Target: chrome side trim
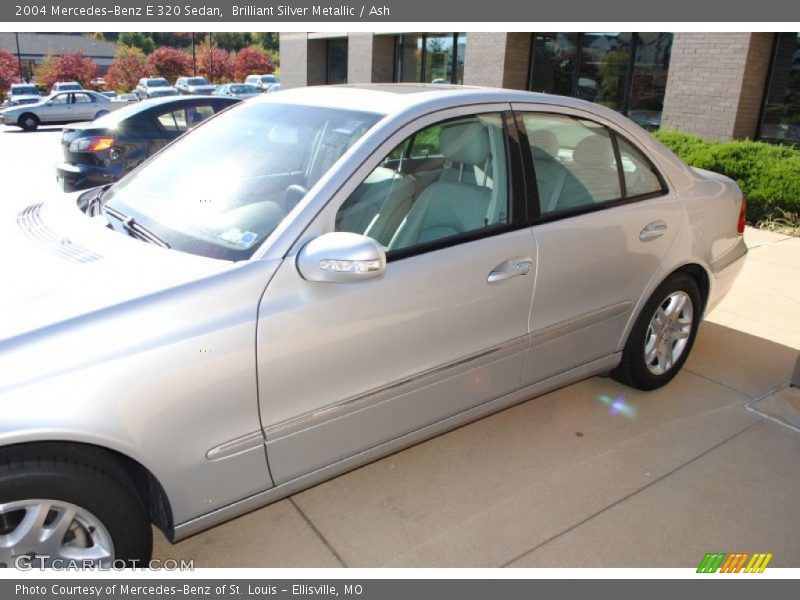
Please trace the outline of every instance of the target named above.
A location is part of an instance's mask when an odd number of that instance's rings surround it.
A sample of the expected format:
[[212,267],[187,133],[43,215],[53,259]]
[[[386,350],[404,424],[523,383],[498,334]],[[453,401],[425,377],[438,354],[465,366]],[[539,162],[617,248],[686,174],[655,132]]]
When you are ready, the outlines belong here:
[[538,330],[531,334],[531,344],[537,344],[544,343],[564,336],[586,327],[599,323],[624,314],[630,309],[633,304],[632,301],[624,301],[619,303],[592,311],[583,315],[562,321]]
[[465,365],[471,362],[520,346],[527,346],[527,334],[497,345],[491,348],[451,362],[393,382],[385,386],[322,408],[308,412],[265,428],[266,438],[272,442],[274,437],[281,437],[286,434],[288,430],[297,431],[316,423],[316,421],[336,418],[344,412],[358,409],[381,396],[418,380],[439,375]]
[[363,465],[503,409],[578,381],[614,369],[619,363],[622,353],[615,353],[477,406],[365,451],[310,473],[185,522],[175,526],[171,541],[177,542],[204,530],[267,505]]
[[747,246],[742,236],[734,247],[709,265],[711,271],[716,275],[729,266],[746,255],[749,252]]
[[225,459],[254,449],[264,444],[264,439],[262,431],[256,431],[219,445],[209,449],[206,455],[206,459],[210,461],[215,461]]

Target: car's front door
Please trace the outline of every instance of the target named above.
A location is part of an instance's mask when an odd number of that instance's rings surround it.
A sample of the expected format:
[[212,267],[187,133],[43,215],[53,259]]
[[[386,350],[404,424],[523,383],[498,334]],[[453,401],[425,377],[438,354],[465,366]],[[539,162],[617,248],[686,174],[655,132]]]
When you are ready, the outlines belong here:
[[532,383],[609,356],[621,349],[627,324],[675,238],[683,215],[681,204],[649,159],[621,133],[577,111],[563,113],[543,112],[551,108],[518,112],[521,129],[525,131],[530,150],[525,157],[533,162],[538,188],[538,213],[533,228],[539,255],[537,282],[530,323],[531,343],[524,376],[524,383]]
[[[527,345],[528,319],[536,269],[536,253],[530,228],[526,226],[524,193],[517,181],[519,157],[515,133],[506,134],[505,122],[512,117],[495,105],[479,113],[462,110],[449,113],[450,119],[428,117],[396,134],[352,177],[352,184],[335,196],[313,224],[319,231],[346,231],[371,236],[387,247],[388,265],[383,278],[353,283],[309,283],[300,276],[292,250],[268,286],[260,306],[257,345],[260,410],[267,441],[271,473],[277,485],[405,435],[518,389]],[[393,159],[403,140],[414,134],[442,157],[439,175],[422,184]]]
[[41,122],[56,122],[68,121],[72,113],[71,92],[56,93],[37,113]]

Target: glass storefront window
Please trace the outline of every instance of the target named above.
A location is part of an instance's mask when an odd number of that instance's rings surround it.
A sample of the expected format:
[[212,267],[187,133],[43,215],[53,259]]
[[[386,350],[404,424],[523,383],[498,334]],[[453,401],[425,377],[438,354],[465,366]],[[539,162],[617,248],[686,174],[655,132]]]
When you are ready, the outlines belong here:
[[800,32],[796,33],[777,33],[772,65],[765,93],[765,99],[760,134],[761,139],[800,145]]
[[631,43],[632,33],[585,33],[582,37],[582,48],[576,97],[596,102],[615,110],[622,110],[625,98],[625,89],[627,82],[627,74],[630,61]]
[[464,60],[466,41],[466,35],[454,33],[431,33],[429,34],[405,34],[397,36],[397,49],[396,53],[395,82],[444,83],[463,83]]
[[532,54],[532,64],[537,67],[530,70],[529,89],[533,91],[565,95],[572,95],[578,35],[577,33],[545,33],[534,35]]
[[628,116],[640,125],[648,129],[656,129],[660,126],[673,36],[671,33],[646,32],[637,34],[637,43],[635,60],[631,80]]
[[672,42],[672,33],[622,33],[618,32],[596,33],[537,33],[533,35],[528,86],[529,90],[572,96],[599,103],[629,116],[643,126],[652,129],[659,128]]
[[348,42],[347,38],[327,39],[327,61],[326,84],[341,84],[347,82],[348,62]]

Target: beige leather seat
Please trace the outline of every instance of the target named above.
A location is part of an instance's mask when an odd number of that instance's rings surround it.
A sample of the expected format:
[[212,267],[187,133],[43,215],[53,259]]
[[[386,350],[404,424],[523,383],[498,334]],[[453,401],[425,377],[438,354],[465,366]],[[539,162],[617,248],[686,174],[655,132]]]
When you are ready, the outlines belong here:
[[529,140],[535,169],[541,214],[545,214],[593,203],[593,199],[587,190],[558,157],[560,148],[558,140],[554,132],[546,129],[537,129],[529,132]]
[[[444,238],[464,232],[478,229],[487,225],[487,216],[492,198],[492,189],[485,184],[489,182],[473,181],[471,177],[469,182],[441,180],[433,182],[422,192],[388,246],[390,251]],[[491,149],[489,135],[485,126],[477,121],[443,126],[440,135],[440,146],[445,159],[462,166],[466,172],[473,167],[480,167],[483,173],[487,173],[490,167]]]
[[368,235],[386,246],[404,217],[410,209],[415,192],[415,184],[411,177],[401,175],[389,168],[377,167],[370,174],[346,201],[337,215],[336,230]]
[[616,161],[610,139],[599,135],[593,134],[580,141],[573,150],[571,170],[588,192],[595,203],[618,199],[621,195],[618,172],[615,167]]

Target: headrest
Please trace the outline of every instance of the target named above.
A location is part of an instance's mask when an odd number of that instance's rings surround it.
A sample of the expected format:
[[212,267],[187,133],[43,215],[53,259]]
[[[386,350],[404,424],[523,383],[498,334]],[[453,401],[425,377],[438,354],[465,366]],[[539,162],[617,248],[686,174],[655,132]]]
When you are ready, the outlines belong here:
[[612,145],[609,139],[596,134],[592,134],[578,143],[573,152],[572,157],[573,161],[583,166],[594,167],[612,168],[615,161]]
[[440,146],[445,157],[454,162],[467,165],[484,166],[490,154],[490,147],[488,131],[480,122],[472,122],[442,126],[440,137]]
[[537,149],[553,157],[557,157],[559,150],[559,143],[557,137],[552,131],[544,129],[538,129],[529,132],[529,143],[532,149]]

